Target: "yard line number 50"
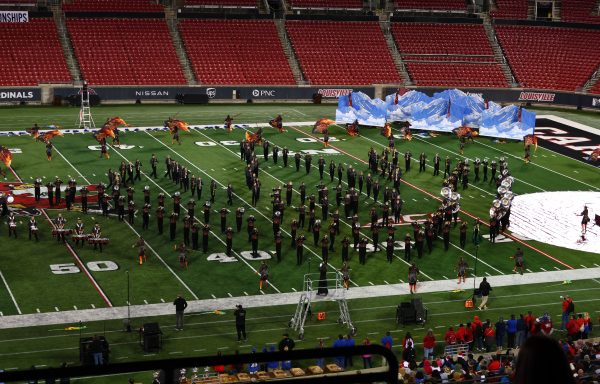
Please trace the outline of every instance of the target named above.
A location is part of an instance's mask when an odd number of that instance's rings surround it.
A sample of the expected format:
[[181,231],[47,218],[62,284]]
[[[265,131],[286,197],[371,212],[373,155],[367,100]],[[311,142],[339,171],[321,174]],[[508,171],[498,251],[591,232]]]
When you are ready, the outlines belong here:
[[[114,271],[119,269],[118,265],[112,261],[92,261],[85,263],[88,269],[93,272],[99,272]],[[79,267],[74,263],[65,263],[61,264],[51,264],[50,269],[52,273],[57,275],[68,274],[72,274],[81,272]]]

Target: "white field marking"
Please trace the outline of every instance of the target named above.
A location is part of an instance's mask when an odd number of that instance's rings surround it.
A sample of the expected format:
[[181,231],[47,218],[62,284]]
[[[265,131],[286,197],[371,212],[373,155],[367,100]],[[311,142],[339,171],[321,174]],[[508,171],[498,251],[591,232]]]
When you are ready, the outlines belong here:
[[576,170],[573,170],[574,173],[580,173]]
[[471,195],[467,195],[470,196],[468,197],[474,199],[475,197]]
[[228,292],[229,293],[227,293],[229,297],[233,297],[233,295],[232,294]]
[[442,328],[446,328],[446,326],[442,325],[438,326],[435,326],[436,329]]
[[219,347],[216,349],[221,350],[229,349],[229,347],[227,346],[222,346],[224,347]]
[[160,299],[162,303],[165,303],[165,300],[162,298]]
[[157,354],[145,354],[142,356],[147,357],[154,356]]
[[398,280],[403,284],[406,283],[401,279]]
[[212,298],[214,299],[218,298],[213,294],[211,294]]
[[56,312],[59,312],[59,308],[55,306],[54,308]]
[[385,280],[384,279],[384,283],[388,285],[391,284]]
[[41,312],[39,308],[36,308],[36,312],[38,313],[42,313]]
[[[449,244],[453,247],[457,249],[470,256],[472,257],[470,258],[476,259],[475,255],[457,246],[451,242]],[[487,266],[497,272],[501,274],[505,274],[503,272],[484,261],[479,257],[478,256],[478,261]],[[439,239],[442,239],[442,237],[438,236]],[[488,276],[492,276],[490,275],[488,274]]]
[[371,332],[367,333],[367,335],[375,335],[380,333],[378,332]]
[[173,351],[168,353],[171,355],[176,354],[180,354],[184,353],[181,351]]
[[214,169],[212,169],[210,170],[214,172]]
[[[218,184],[224,187],[225,186],[215,178],[209,175],[195,164],[191,162],[184,156],[180,154],[172,148],[165,144],[147,132],[146,132],[149,136],[167,148],[204,174],[208,177],[212,178]],[[244,203],[249,207],[265,218],[268,221],[272,223],[272,220],[262,212],[255,207],[254,207],[239,195],[235,193],[233,195]],[[238,155],[230,149],[202,133],[197,130],[192,130],[196,133],[205,137],[209,140],[224,148],[233,154],[234,154],[237,159]],[[310,248],[304,244],[305,249],[306,249],[320,260],[323,260],[319,255]],[[282,228],[282,232],[291,238],[291,234]],[[269,286],[270,284],[278,293],[282,292],[274,286],[269,282]],[[328,264],[335,272],[338,269],[329,263]],[[350,280],[353,285],[359,286],[351,280]],[[241,258],[243,262],[247,262]],[[257,271],[251,267],[256,273]],[[263,170],[263,173],[268,173]],[[261,291],[263,295],[265,293]],[[219,238],[222,242],[224,241]]]
[[526,271],[530,272],[528,273],[533,273],[533,271],[531,269],[527,268],[526,267]]
[[95,309],[96,308],[94,304],[91,304],[92,309]]
[[292,287],[292,289],[295,293],[296,292],[298,291],[296,289]]
[[248,296],[248,294],[245,290],[244,293],[243,291],[244,295]]
[[128,305],[130,305],[132,304],[128,301],[126,301],[127,306]]
[[596,263],[593,264],[597,267],[600,267],[600,265],[599,265]]
[[554,268],[559,271],[561,270],[558,268],[559,267],[554,266]]
[[146,305],[149,304],[147,300],[145,299],[143,300]]
[[586,265],[580,264],[580,266],[584,268],[589,268],[585,266]]
[[79,310],[78,309],[76,305],[73,305],[73,307],[75,310]]
[[290,109],[290,110],[295,112],[299,114],[304,116],[308,116],[308,115],[302,112],[295,109]]
[[368,283],[372,286],[374,286],[374,283],[373,283],[369,281]]
[[202,348],[204,349],[195,349],[194,352],[199,352],[206,351],[206,349]]
[[18,314],[22,314],[22,312],[6,280],[4,276],[0,270],[0,277],[2,280],[9,294],[18,313]]
[[[222,147],[230,152],[237,157],[238,155],[230,149],[222,145],[218,142],[212,139],[206,135],[200,132],[195,131],[199,134],[214,142],[218,145]],[[281,180],[269,173],[263,170],[263,173],[265,173],[272,178],[282,184],[286,184]],[[407,262],[402,258],[395,253],[393,254],[396,258],[410,267],[410,263]],[[434,279],[428,275],[423,271],[421,271],[421,274],[433,282]],[[351,228],[351,225],[342,219],[339,221],[348,227]],[[366,234],[361,230],[361,234],[368,238],[368,239],[372,241],[372,238]],[[309,248],[305,246],[308,250],[320,259],[318,255]],[[359,286],[351,278],[350,281],[354,286]],[[312,164],[310,168],[318,168],[317,165]],[[298,194],[301,194],[294,187],[293,191]],[[368,201],[364,201],[363,204],[368,205]],[[362,195],[367,196],[366,192],[362,192]],[[342,183],[348,185],[348,183],[342,180]],[[342,163],[347,167],[348,167],[348,163]],[[336,270],[331,264],[327,264]],[[275,144],[272,140],[271,143]],[[317,206],[321,206],[318,203]],[[248,130],[244,128],[246,131]]]
[[447,280],[449,280],[449,278],[447,276],[443,275],[442,276],[443,278]]
[[[153,252],[187,289],[192,292],[190,288],[185,284],[156,252],[149,246],[149,247]],[[240,256],[237,252],[233,251],[235,255],[249,267],[253,272],[258,273],[258,271],[247,262],[244,258]],[[167,194],[168,192],[154,181],[151,177],[150,179],[143,171],[141,173],[148,178],[148,180],[161,190]],[[211,229],[210,233],[219,241],[225,246],[225,241],[215,233]],[[129,160],[124,156],[120,152],[113,148],[114,151],[125,160],[129,162]],[[270,284],[278,293],[282,293],[275,285]],[[148,134],[148,135],[167,147],[170,148],[161,142],[152,135]],[[203,223],[196,217],[193,218],[200,223]],[[199,298],[193,293],[191,294],[197,299]],[[127,225],[135,231],[130,225],[126,222]],[[183,210],[187,212],[187,209],[182,207]],[[206,172],[205,174],[210,177]],[[172,150],[180,156],[178,153]],[[223,185],[219,183],[222,187]]]
[[486,273],[485,271],[486,275],[491,276],[491,274],[487,272]]
[[[538,164],[535,162],[531,162],[532,165],[539,167],[548,171],[564,177],[582,184],[593,188],[597,191],[599,188],[564,174]],[[506,154],[506,155],[519,159],[521,158],[519,157],[511,154],[500,150],[489,145],[482,143],[475,139],[475,143],[491,148]],[[564,156],[572,160],[577,160],[566,156]],[[556,155],[552,154],[551,157],[556,157]]]
[[413,201],[417,202],[419,201],[413,198],[412,199]]
[[263,295],[265,295],[264,291],[261,289],[260,288],[260,293]]
[[121,356],[123,357],[118,357],[117,360],[122,360],[130,358],[127,356]]
[[542,267],[540,267],[541,270],[545,272],[548,271]]

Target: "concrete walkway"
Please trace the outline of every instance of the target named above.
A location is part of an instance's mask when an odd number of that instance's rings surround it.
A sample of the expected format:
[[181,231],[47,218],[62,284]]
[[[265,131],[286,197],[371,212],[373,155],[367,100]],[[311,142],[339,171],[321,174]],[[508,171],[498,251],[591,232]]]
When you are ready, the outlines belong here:
[[[127,306],[120,307],[65,311],[6,316],[0,318],[0,329],[6,329],[57,324],[75,324],[80,321],[87,322],[127,318]],[[238,303],[248,307],[260,307],[297,304],[300,298],[301,292],[285,293],[188,301],[187,313],[210,312],[216,310],[233,310]],[[600,268],[580,269],[519,274],[491,276],[487,278],[492,287],[497,287],[539,283],[560,282],[567,280],[583,280],[600,278]],[[410,295],[408,284],[392,284],[388,285],[367,286],[351,288],[344,292],[340,290],[330,289],[328,297],[313,296],[315,301],[333,300],[345,296],[346,299],[355,299],[376,297]],[[455,279],[419,282],[417,289],[419,293],[446,292],[460,288],[469,291],[473,285],[473,278],[468,278],[465,284],[458,285]],[[174,314],[174,308],[171,302],[145,305],[134,305],[130,307],[131,317],[144,317],[168,315]],[[482,279],[477,278],[477,285]],[[290,310],[290,319],[292,314]]]

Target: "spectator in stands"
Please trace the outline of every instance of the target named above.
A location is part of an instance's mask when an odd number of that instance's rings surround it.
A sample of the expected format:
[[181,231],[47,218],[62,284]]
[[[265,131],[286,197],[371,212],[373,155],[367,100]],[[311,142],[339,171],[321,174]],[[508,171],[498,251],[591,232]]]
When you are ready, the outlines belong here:
[[465,344],[467,344],[469,352],[473,350],[474,342],[474,336],[471,324],[470,322],[467,322],[464,333],[464,340]]
[[559,296],[562,300],[562,311],[561,326],[561,330],[565,330],[571,313],[574,312],[574,306],[572,298],[568,295],[564,295],[566,296]]
[[455,345],[457,342],[456,334],[453,327],[451,325],[445,335],[444,339],[446,344],[446,346]]
[[566,327],[567,333],[567,337],[570,342],[572,342],[578,339],[579,339],[579,333],[580,335],[579,327],[577,323],[577,319],[575,315],[571,315],[570,319],[567,323]]
[[456,342],[459,344],[463,344],[465,341],[465,328],[463,324],[461,323],[460,323],[455,333],[456,338]]
[[471,325],[473,332],[473,336],[474,340],[475,348],[480,351],[483,350],[484,342],[483,344],[484,339],[483,330],[483,324],[479,318],[479,316],[475,315],[473,321]]
[[[271,361],[267,362],[267,371],[271,372],[279,368],[279,362],[275,360],[276,361]],[[275,345],[273,344],[272,343],[269,347],[269,352],[276,352]]]
[[[387,331],[385,336],[381,339],[381,344],[386,348],[392,350],[393,342],[390,331]],[[387,366],[387,361],[384,356],[382,359],[382,366]]]
[[[259,366],[258,362],[255,361],[251,361],[248,366],[248,373],[251,374],[256,374],[259,370]],[[252,355],[253,354],[256,354],[256,347],[253,346],[251,350]]]
[[[350,347],[355,347],[356,343],[351,334],[347,334],[345,337],[345,346]],[[353,359],[351,354],[345,356],[345,367],[353,367]]]
[[[363,365],[365,369],[370,368],[372,368],[372,355],[370,354],[363,354],[362,357],[363,361]],[[370,345],[371,343],[368,337],[366,337],[363,342],[363,345]]]
[[403,349],[407,348],[409,344],[413,346],[414,346],[414,341],[410,332],[407,332],[402,342],[402,347]]
[[516,367],[514,381],[515,384],[544,383],[547,384],[573,384],[574,380],[567,360],[558,343],[552,338],[537,336],[532,336],[526,340],[519,352]]
[[506,325],[503,319],[503,317],[499,317],[498,323],[497,321],[495,325],[496,345],[498,350],[502,349],[504,340],[504,337],[506,333]]
[[[320,357],[316,359],[315,365],[319,366],[322,369],[324,369],[325,363],[325,359],[322,357]],[[325,348],[325,344],[323,338],[319,338],[319,343],[317,347],[319,349],[323,349]]]
[[517,321],[514,314],[513,315],[512,313],[510,318],[506,323],[507,345],[508,348],[515,348],[515,342],[517,331]]
[[[343,335],[339,333],[338,338],[333,343],[332,347],[334,348],[338,348],[345,347],[346,345],[346,340],[345,340]],[[345,367],[345,356],[341,355],[335,357],[335,364],[339,366],[340,368],[344,369]]]
[[415,363],[416,354],[412,341],[407,341],[406,347],[403,350],[402,354],[402,358],[404,361],[409,363],[409,367],[413,364]]
[[424,358],[428,359],[433,356],[433,353],[435,348],[436,340],[432,329],[430,328],[427,333],[423,338]]
[[[221,374],[225,373],[225,366],[223,365],[217,365],[213,366],[213,371],[219,374]],[[221,351],[218,351],[217,353],[217,357],[219,357],[222,355]]]
[[520,314],[520,318],[517,320],[516,329],[517,329],[515,341],[515,346],[516,348],[520,348],[524,342],[527,334],[527,325],[524,314]]
[[[236,374],[244,371],[244,364],[242,363],[234,363],[230,365],[229,372],[230,375],[234,375]],[[238,354],[239,356],[239,350],[235,350],[234,354],[237,356]]]
[[483,330],[485,346],[486,352],[490,352],[494,344],[495,340],[495,333],[494,328],[493,328],[489,319],[487,319],[483,327]]

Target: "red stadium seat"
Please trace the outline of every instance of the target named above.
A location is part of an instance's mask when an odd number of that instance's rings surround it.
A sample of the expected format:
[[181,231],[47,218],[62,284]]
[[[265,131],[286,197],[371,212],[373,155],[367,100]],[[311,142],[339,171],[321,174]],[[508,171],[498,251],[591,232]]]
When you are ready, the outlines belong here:
[[363,0],[290,0],[289,2],[292,7],[297,8],[350,8],[359,9],[363,8]]
[[357,22],[353,21],[345,22],[321,21],[286,21],[286,28],[301,67],[306,78],[311,84],[333,85],[338,84],[348,84],[365,85],[379,83],[397,83],[401,82],[385,40],[384,36],[377,22]]
[[490,13],[494,18],[503,19],[528,19],[528,0],[496,0],[497,10]]
[[600,63],[600,50],[589,48],[600,46],[600,30],[594,30],[506,25],[496,25],[497,36],[517,80],[524,87],[529,88],[550,89],[575,91],[582,87],[596,69]]
[[453,10],[466,11],[466,5],[464,0],[395,0],[395,9],[402,10],[400,9],[433,10]]
[[29,23],[0,23],[0,49],[3,53],[0,57],[0,86],[36,86],[40,83],[71,83],[72,81],[57,34],[54,22],[51,18],[30,18]]
[[279,39],[274,22],[269,20],[235,20],[185,19],[179,24],[181,36],[193,69],[197,79],[204,84],[262,84],[291,85],[296,83]]
[[257,7],[257,0],[185,0],[184,6],[188,7],[199,6],[212,6],[217,7],[215,6],[236,7]]
[[597,0],[569,0],[567,1],[563,1],[561,5],[561,17],[562,21],[569,22],[589,23],[598,24],[600,23],[600,11]]
[[83,77],[91,84],[144,85],[187,84],[166,24],[163,19],[68,19],[67,24],[73,46]]
[[135,12],[158,13],[164,12],[164,8],[160,5],[150,0],[73,0],[72,2],[63,4],[62,9],[66,12]]

